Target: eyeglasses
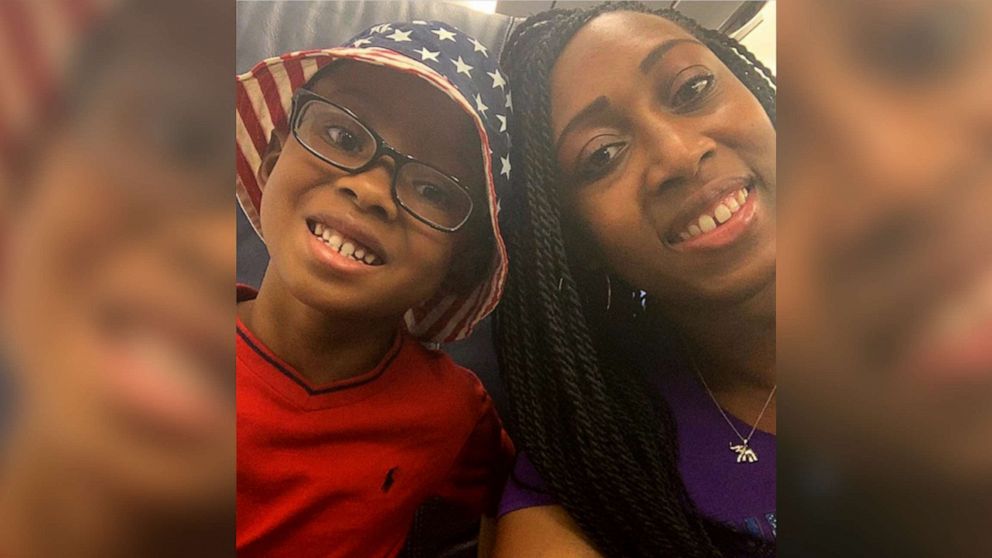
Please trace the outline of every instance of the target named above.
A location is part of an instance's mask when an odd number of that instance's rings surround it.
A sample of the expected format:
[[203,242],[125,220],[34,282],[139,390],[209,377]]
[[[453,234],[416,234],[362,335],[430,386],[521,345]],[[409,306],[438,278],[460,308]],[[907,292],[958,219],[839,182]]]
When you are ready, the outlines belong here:
[[351,174],[359,174],[370,168],[384,155],[389,155],[395,163],[392,179],[391,194],[396,203],[418,220],[439,231],[456,232],[467,222],[473,210],[473,202],[468,189],[455,178],[428,164],[400,152],[389,145],[373,130],[362,122],[353,112],[306,89],[299,89],[294,95],[290,124],[293,135],[307,150],[320,159]]

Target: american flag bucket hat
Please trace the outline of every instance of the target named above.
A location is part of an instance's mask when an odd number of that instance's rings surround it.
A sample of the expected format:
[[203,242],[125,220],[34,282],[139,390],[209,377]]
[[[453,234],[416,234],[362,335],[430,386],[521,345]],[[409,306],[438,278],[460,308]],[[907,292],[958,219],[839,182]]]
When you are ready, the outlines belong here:
[[442,291],[406,313],[405,320],[410,333],[425,343],[451,342],[468,336],[476,325],[494,309],[502,294],[508,262],[498,223],[499,192],[505,192],[510,178],[508,119],[513,106],[509,86],[497,64],[497,55],[473,38],[444,23],[435,21],[414,21],[376,25],[357,35],[339,47],[291,52],[261,61],[249,71],[236,77],[236,195],[244,212],[261,238],[259,212],[264,189],[257,179],[262,159],[273,130],[287,131],[293,93],[331,61],[346,59],[383,66],[418,76],[443,92],[468,114],[477,129],[483,157],[483,166],[494,249],[488,272],[468,294]]

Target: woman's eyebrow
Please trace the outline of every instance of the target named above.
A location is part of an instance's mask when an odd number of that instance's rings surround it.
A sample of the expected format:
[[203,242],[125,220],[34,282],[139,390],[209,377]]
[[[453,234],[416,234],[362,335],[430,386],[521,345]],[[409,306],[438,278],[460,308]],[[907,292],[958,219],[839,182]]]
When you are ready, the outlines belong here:
[[702,45],[698,41],[686,38],[672,39],[663,42],[649,52],[641,62],[639,68],[642,73],[647,74],[651,69],[669,50],[678,45],[684,43],[692,43]]
[[559,150],[563,140],[571,130],[581,125],[585,121],[602,112],[609,108],[610,103],[606,96],[601,96],[595,100],[577,113],[568,123],[563,129],[556,142],[555,149],[556,154]]

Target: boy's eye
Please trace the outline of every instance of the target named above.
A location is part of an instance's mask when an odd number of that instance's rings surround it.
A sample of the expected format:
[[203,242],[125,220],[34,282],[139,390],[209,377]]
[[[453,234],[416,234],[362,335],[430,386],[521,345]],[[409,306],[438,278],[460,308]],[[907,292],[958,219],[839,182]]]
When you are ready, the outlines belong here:
[[669,103],[673,107],[679,109],[691,108],[695,104],[705,99],[712,89],[715,82],[715,76],[711,73],[703,69],[695,68],[688,72],[689,75],[680,83],[677,78],[674,92],[671,96]]
[[329,144],[336,149],[352,152],[361,150],[363,142],[361,137],[345,127],[339,126],[328,126],[325,131],[325,136]]
[[451,201],[451,194],[444,187],[428,182],[416,182],[413,187],[414,192],[417,194],[418,198],[431,204],[439,208],[445,208],[449,206]]
[[580,159],[579,174],[583,179],[590,180],[597,178],[607,172],[615,163],[623,153],[628,145],[627,141],[614,141],[605,143],[592,143],[592,150],[587,150],[585,154]]

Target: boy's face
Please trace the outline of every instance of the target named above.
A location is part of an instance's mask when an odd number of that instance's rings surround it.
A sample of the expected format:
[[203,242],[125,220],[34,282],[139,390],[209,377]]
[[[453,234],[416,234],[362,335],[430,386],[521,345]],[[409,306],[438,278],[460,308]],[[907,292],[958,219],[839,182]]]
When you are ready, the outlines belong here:
[[[397,318],[435,293],[447,276],[455,248],[463,242],[466,227],[455,233],[440,232],[417,220],[395,202],[390,191],[396,162],[386,155],[364,172],[352,175],[315,157],[290,134],[271,145],[259,179],[266,184],[260,214],[263,235],[270,252],[270,272],[296,298],[308,306],[336,316],[372,319]],[[311,87],[314,92],[340,106],[347,107],[395,149],[457,177],[479,200],[484,189],[478,135],[468,116],[451,99],[420,78],[370,64],[345,61],[337,64]],[[342,243],[350,243],[362,261],[347,257],[344,245],[340,250],[313,234],[316,223],[332,228]],[[475,212],[485,211],[478,201]]]

